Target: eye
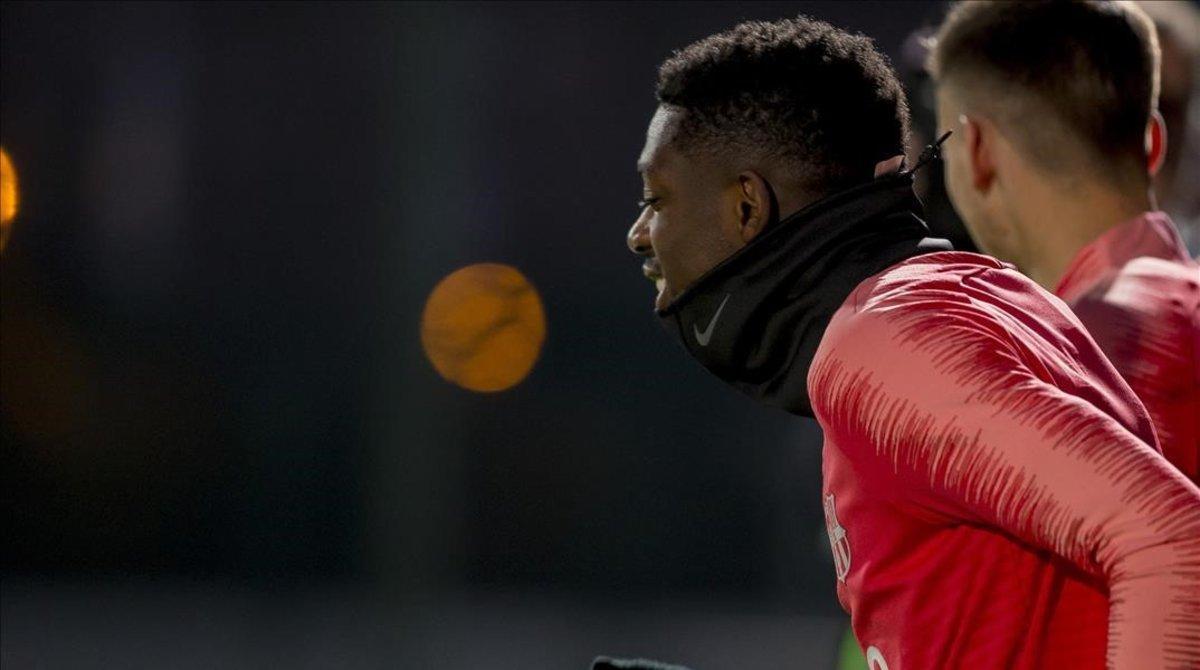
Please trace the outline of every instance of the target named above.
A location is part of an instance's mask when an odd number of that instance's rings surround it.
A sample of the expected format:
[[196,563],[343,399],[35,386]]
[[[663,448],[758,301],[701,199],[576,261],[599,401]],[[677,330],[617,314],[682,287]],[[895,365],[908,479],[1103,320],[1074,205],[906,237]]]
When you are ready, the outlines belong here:
[[647,197],[637,201],[637,207],[640,211],[647,207],[651,207],[656,209],[655,205],[662,199],[659,197]]

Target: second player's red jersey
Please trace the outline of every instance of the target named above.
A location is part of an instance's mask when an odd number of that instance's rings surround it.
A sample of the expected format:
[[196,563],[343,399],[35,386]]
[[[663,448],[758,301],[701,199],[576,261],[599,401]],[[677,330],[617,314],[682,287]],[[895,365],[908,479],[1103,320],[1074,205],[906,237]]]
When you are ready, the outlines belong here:
[[1158,453],[1149,415],[1066,305],[1008,266],[981,255],[951,252],[916,256],[860,283],[834,316],[822,340],[807,381],[813,409],[825,432],[823,496],[837,575],[837,592],[873,670],[1096,668],[1140,669],[1200,667],[1200,491]]
[[1144,404],[1152,417],[1164,456],[1195,482],[1200,484],[1200,265],[1191,259],[1169,217],[1163,212],[1150,212],[1105,232],[1078,253],[1054,292],[1069,304],[1098,344]]

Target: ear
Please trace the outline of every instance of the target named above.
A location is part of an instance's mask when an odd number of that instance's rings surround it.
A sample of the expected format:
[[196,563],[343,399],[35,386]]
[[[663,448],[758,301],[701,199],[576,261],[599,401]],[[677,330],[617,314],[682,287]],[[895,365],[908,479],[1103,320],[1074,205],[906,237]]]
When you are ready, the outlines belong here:
[[878,178],[882,176],[898,172],[904,166],[905,158],[904,154],[896,156],[879,162],[874,166],[874,178]]
[[769,225],[773,209],[776,205],[773,201],[772,192],[766,180],[755,171],[744,171],[737,176],[736,213],[739,228],[738,233],[743,244],[750,242]]
[[996,178],[996,153],[994,127],[980,120],[963,114],[959,118],[960,127],[963,134],[963,144],[966,154],[966,163],[970,169],[971,183],[975,189],[982,192],[990,190]]
[[1166,156],[1168,140],[1165,122],[1159,111],[1154,109],[1147,125],[1145,141],[1146,145],[1147,165],[1148,174],[1152,177],[1156,176],[1163,164]]

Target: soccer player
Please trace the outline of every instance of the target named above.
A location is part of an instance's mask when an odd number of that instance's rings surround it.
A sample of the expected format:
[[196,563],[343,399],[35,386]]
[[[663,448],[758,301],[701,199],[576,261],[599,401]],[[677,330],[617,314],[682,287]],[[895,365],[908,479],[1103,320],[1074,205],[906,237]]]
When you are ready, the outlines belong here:
[[630,248],[644,258],[643,272],[657,284],[656,310],[666,326],[702,365],[731,385],[768,404],[817,419],[824,429],[823,503],[835,560],[837,593],[873,670],[1060,668],[1182,668],[1200,665],[1200,490],[1160,455],[1146,411],[1069,309],[1012,267],[985,256],[946,250],[917,217],[910,171],[898,170],[909,116],[894,73],[869,40],[805,18],[769,23],[749,22],[686,47],[661,65],[655,111],[638,164],[645,183],[640,215],[627,234]]
[[1164,157],[1166,140],[1157,111],[1159,51],[1154,24],[1133,2],[965,2],[953,7],[939,31],[929,64],[938,82],[939,125],[958,134],[947,143],[946,182],[950,197],[980,249],[1010,263],[1069,304],[1108,357],[1143,402],[1153,419],[1163,455],[1195,482],[1200,482],[1200,266],[1189,256],[1171,219],[1156,208],[1151,182]]

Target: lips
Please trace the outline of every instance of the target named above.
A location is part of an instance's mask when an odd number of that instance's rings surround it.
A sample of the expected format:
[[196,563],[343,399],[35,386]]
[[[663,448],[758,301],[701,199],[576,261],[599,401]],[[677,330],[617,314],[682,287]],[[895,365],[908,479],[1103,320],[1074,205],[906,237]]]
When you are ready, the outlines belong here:
[[661,268],[656,261],[648,260],[643,265],[643,274],[650,280],[655,283],[657,289],[661,292],[665,285],[665,281],[663,277]]

